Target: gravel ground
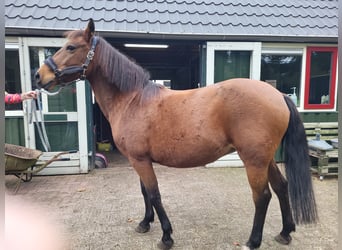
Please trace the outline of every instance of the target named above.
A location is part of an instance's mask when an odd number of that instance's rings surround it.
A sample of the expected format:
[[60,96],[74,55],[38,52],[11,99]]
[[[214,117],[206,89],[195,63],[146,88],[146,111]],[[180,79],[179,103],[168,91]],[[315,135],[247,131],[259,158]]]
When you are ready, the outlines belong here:
[[[77,250],[138,249],[157,249],[157,244],[160,240],[162,232],[157,217],[150,230],[147,234],[139,234],[133,231],[143,216],[144,210],[143,198],[140,192],[139,179],[133,169],[122,156],[112,154],[108,156],[110,163],[109,167],[104,169],[95,169],[88,174],[80,175],[52,176],[35,176],[29,183],[22,183],[16,198],[26,200],[46,210],[49,217],[55,218],[56,222],[64,228],[63,233],[67,238],[71,249]],[[254,209],[250,190],[244,168],[210,168],[202,167],[186,169],[174,169],[155,164],[155,169],[158,179],[163,203],[173,226],[173,238],[175,242],[173,249],[240,249],[247,240],[251,231]],[[278,200],[274,193],[269,207],[264,228],[263,241],[260,249],[280,250],[315,249],[333,250],[337,249],[338,219],[338,184],[337,177],[326,177],[322,182],[314,175],[313,180],[320,220],[316,225],[297,226],[297,231],[292,234],[293,242],[288,246],[283,246],[274,241],[273,237],[279,233],[281,228],[281,218]],[[7,193],[11,195],[17,179],[12,176],[6,176],[6,183]]]

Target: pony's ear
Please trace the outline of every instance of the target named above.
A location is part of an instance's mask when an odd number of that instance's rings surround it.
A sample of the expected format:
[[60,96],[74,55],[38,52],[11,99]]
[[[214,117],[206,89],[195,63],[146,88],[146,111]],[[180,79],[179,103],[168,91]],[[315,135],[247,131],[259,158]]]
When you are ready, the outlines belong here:
[[88,24],[84,32],[84,34],[86,41],[90,41],[90,40],[94,33],[95,29],[95,27],[94,22],[92,18],[90,18],[88,22]]

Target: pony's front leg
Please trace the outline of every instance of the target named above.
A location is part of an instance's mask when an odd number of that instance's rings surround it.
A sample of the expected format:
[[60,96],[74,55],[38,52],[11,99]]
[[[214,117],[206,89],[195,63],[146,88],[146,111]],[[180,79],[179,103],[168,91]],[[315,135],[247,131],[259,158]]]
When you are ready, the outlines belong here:
[[164,249],[170,249],[173,245],[174,241],[171,237],[172,231],[172,227],[168,217],[163,207],[159,190],[158,185],[157,179],[154,172],[151,161],[141,161],[129,159],[132,165],[140,177],[142,190],[144,197],[146,209],[145,212],[145,216],[142,222],[140,222],[139,227],[142,226],[147,228],[146,223],[148,223],[148,228],[151,217],[151,211],[154,209],[151,207],[154,207],[160,221],[163,234],[161,242],[158,245],[159,248]]
[[150,197],[149,197],[145,187],[142,181],[143,180],[140,180],[141,190],[142,193],[144,198],[145,208],[145,215],[143,220],[141,221],[136,229],[136,232],[143,233],[145,233],[149,231],[150,229],[150,222],[151,224],[154,220],[154,212]]

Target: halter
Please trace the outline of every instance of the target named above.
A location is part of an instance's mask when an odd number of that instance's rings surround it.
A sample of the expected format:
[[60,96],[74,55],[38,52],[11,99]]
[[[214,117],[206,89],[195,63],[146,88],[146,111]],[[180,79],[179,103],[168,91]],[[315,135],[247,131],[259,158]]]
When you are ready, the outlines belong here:
[[[65,67],[64,69],[60,70],[57,66],[55,62],[52,57],[49,57],[43,62],[54,72],[56,80],[61,83],[62,86],[65,86],[72,82],[63,83],[62,78],[66,75],[70,75],[74,74],[79,73],[81,74],[79,79],[81,80],[85,80],[86,79],[86,75],[85,74],[88,67],[94,56],[96,46],[98,42],[98,37],[94,36],[92,40],[92,44],[90,50],[89,50],[85,61],[83,65],[81,66],[73,66]],[[43,87],[47,89],[48,89],[52,82],[50,82]]]

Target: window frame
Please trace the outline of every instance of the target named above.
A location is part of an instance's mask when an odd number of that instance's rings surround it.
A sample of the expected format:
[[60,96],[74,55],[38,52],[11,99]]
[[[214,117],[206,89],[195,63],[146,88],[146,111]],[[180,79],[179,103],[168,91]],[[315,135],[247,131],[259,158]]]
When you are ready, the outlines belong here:
[[250,78],[252,79],[259,80],[260,78],[261,53],[262,43],[260,42],[214,42],[208,41],[206,45],[206,87],[214,83],[214,73],[215,51],[229,50],[233,51],[251,51],[250,66]]
[[[300,55],[302,58],[301,70],[300,85],[300,89],[298,89],[297,97],[299,100],[297,108],[300,112],[304,112],[304,105],[305,79],[306,57],[306,44],[284,44],[264,43],[261,52],[261,56],[262,54],[283,55]],[[260,68],[260,75],[261,73],[261,66]]]
[[[304,102],[304,109],[312,111],[315,110],[321,111],[326,110],[328,111],[335,110],[336,106],[336,96],[337,90],[336,92],[337,80],[337,51],[338,51],[337,47],[327,46],[328,47],[312,46],[307,46],[306,53],[306,67],[305,71]],[[329,93],[330,97],[330,104],[310,104],[309,101],[310,84],[311,62],[311,55],[313,51],[322,52],[332,52],[332,66],[330,74],[331,75],[330,82],[330,89]]]

